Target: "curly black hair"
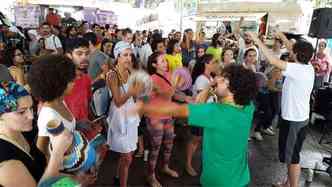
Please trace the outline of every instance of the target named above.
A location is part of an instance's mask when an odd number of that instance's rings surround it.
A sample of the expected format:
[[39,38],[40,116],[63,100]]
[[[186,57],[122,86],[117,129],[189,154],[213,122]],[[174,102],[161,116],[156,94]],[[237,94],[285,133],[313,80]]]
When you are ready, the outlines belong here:
[[75,66],[73,62],[68,58],[62,55],[48,55],[40,58],[36,60],[36,61],[32,66],[28,74],[28,83],[31,88],[32,95],[39,100],[44,102],[47,101],[52,101],[62,96],[67,87],[68,83],[74,80],[75,76]]
[[221,76],[229,80],[229,89],[233,94],[234,100],[237,105],[245,106],[250,104],[257,94],[258,90],[256,82],[256,76],[254,72],[245,68],[241,65],[237,64],[232,64],[230,65],[225,67],[222,72]]

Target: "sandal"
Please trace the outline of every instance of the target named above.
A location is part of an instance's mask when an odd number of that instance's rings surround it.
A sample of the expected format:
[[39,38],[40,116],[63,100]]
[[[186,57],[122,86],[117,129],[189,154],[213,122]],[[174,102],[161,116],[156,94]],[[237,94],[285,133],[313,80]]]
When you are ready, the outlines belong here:
[[170,176],[171,177],[175,178],[179,178],[179,175],[176,171],[169,168],[165,169],[162,169],[162,172],[165,174]]
[[198,173],[191,167],[185,167],[185,169],[188,174],[193,177],[198,176]]
[[150,187],[162,187],[162,186],[156,178],[151,176],[148,176],[147,179],[147,183],[148,183]]

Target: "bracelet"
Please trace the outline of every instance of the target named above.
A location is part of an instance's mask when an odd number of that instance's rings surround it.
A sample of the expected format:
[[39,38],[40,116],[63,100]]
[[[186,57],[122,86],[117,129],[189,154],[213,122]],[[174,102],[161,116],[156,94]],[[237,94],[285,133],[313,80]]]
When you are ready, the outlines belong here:
[[59,123],[56,127],[54,124],[50,124],[47,126],[47,130],[50,134],[55,135],[57,135],[63,132],[65,128],[63,123],[61,121],[60,124]]

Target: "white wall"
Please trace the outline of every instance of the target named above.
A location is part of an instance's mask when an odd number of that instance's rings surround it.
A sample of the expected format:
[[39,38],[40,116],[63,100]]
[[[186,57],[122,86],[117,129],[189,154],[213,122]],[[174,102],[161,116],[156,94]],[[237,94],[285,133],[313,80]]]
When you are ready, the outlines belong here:
[[1,3],[0,10],[9,20],[10,18],[10,21],[14,22],[15,18],[14,17],[14,12],[13,8],[16,1],[17,0],[2,0]]

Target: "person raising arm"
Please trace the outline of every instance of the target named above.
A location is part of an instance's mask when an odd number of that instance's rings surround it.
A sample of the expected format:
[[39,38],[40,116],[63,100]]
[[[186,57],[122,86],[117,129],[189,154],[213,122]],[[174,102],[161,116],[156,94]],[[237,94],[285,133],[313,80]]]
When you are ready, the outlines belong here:
[[[280,162],[287,164],[288,170],[288,174],[286,180],[279,184],[274,185],[278,187],[299,187],[299,182],[301,170],[300,164],[300,154],[306,134],[306,125],[307,127],[310,111],[310,99],[315,77],[314,67],[309,63],[313,55],[314,51],[313,46],[309,42],[302,39],[297,40],[290,52],[294,54],[295,63],[291,63],[278,59],[269,53],[266,46],[258,39],[257,35],[253,33],[249,33],[252,38],[259,47],[268,60],[269,63],[282,70],[282,73],[285,78],[282,90],[281,109],[281,122],[279,126],[280,129],[279,134],[279,158]],[[278,35],[283,36],[283,34],[279,34]],[[282,37],[285,41],[285,37]]]
[[287,62],[279,59],[277,58],[269,52],[269,50],[264,43],[260,40],[259,39],[256,33],[248,32],[246,33],[249,34],[254,42],[256,43],[261,50],[263,54],[267,59],[267,60],[271,65],[275,66],[280,69],[283,70],[285,70],[287,65]]

